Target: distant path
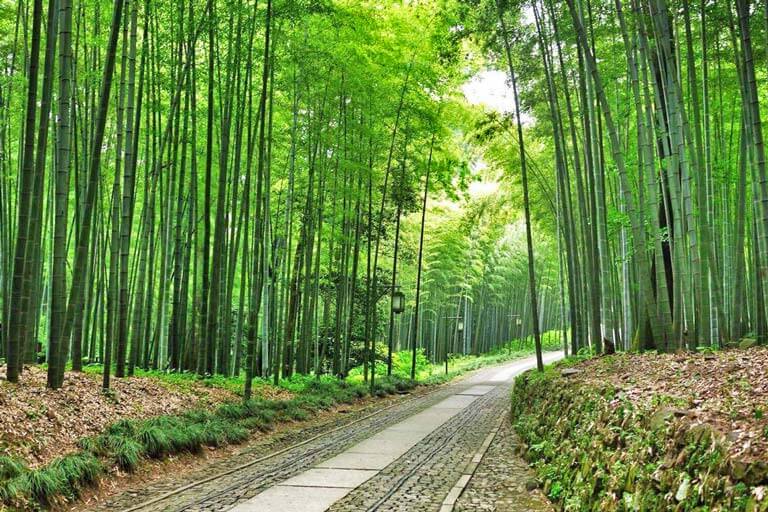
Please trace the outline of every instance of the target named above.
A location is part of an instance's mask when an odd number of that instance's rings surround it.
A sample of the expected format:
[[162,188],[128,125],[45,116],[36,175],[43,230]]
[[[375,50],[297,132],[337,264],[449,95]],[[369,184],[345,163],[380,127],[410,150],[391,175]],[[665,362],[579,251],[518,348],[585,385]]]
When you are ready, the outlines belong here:
[[[535,358],[530,357],[475,371],[469,376],[426,395],[397,404],[381,413],[365,416],[302,445],[288,448],[273,455],[262,453],[255,464],[240,468],[256,459],[229,461],[229,473],[200,484],[188,484],[181,489],[135,490],[105,504],[104,510],[130,510],[134,512],[226,511],[241,512],[304,512],[400,511],[404,512],[453,510],[456,498],[467,486],[467,492],[476,492],[470,472],[479,475],[485,471],[482,457],[486,450],[494,448],[494,435],[509,406],[509,390],[515,375],[535,366]],[[545,354],[545,362],[551,362],[563,356],[559,353]],[[481,507],[464,510],[508,510]]]

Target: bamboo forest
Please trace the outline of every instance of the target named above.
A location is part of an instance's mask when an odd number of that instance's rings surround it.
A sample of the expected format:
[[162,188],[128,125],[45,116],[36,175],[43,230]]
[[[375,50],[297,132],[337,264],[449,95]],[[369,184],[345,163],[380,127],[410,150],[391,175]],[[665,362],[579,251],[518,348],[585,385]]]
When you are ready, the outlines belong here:
[[472,511],[768,510],[768,173],[762,119],[768,111],[768,0],[0,0],[0,405],[0,510]]

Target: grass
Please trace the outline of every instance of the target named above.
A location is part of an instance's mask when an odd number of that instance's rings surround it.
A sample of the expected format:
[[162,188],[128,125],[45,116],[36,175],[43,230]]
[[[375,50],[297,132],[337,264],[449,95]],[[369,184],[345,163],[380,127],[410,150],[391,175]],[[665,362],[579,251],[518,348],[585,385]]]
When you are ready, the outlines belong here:
[[[198,453],[205,447],[217,447],[245,442],[254,432],[270,431],[276,423],[306,420],[320,412],[341,404],[353,403],[369,394],[369,384],[363,381],[362,367],[351,369],[346,381],[327,375],[294,375],[280,381],[279,387],[294,395],[289,399],[270,399],[258,398],[247,401],[223,404],[212,410],[195,409],[183,413],[140,420],[123,419],[112,424],[99,435],[81,439],[78,444],[81,451],[55,460],[44,467],[31,470],[20,460],[9,457],[0,457],[0,509],[3,504],[25,510],[33,510],[45,507],[61,497],[74,498],[86,487],[93,484],[111,468],[131,473],[145,460],[162,458],[183,453]],[[386,377],[386,365],[379,361],[373,395],[380,397],[409,391],[419,383],[433,385],[447,381],[465,372],[531,354],[525,342],[518,342],[518,346],[509,345],[490,355],[451,357],[447,375],[442,364],[430,364],[422,352],[417,355],[417,382],[410,379],[411,354],[407,351],[393,354],[393,375]],[[153,378],[173,388],[190,391],[200,384],[226,389],[238,394],[242,392],[244,377],[213,377],[204,379],[193,373],[172,373],[137,369],[136,376]],[[265,379],[254,379],[254,387],[257,397],[259,387],[272,385]],[[84,368],[87,373],[102,373],[101,365],[89,365]],[[377,351],[379,355],[387,353],[381,345]]]
[[72,498],[77,497],[82,489],[95,483],[104,470],[103,464],[95,455],[85,452],[81,452],[60,457],[44,467],[32,470],[19,465],[13,476],[6,474],[6,478],[0,480],[0,497],[6,504],[18,506],[25,510],[35,510],[41,506],[45,506],[63,497]]

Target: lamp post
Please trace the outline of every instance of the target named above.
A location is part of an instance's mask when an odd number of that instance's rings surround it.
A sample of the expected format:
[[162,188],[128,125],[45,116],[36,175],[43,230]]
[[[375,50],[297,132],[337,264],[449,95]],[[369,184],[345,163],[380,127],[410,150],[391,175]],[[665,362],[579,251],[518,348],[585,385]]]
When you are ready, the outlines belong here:
[[[514,324],[516,327],[517,340],[521,348],[523,347],[521,336],[522,338],[522,317],[518,314],[510,313],[509,317],[511,321],[514,320]],[[509,352],[511,355],[512,349],[512,345],[514,341],[514,337],[509,343]],[[510,329],[511,332],[511,326]]]
[[[394,330],[394,316],[403,312],[405,308],[405,295],[400,289],[400,285],[394,284],[379,284],[376,290],[376,295],[375,302],[387,294],[391,294],[390,315],[390,320],[388,340],[387,374],[390,375],[392,366],[392,357]],[[374,327],[374,340],[371,340],[372,349],[370,358],[372,379],[371,380],[371,391],[373,391],[373,380],[376,369],[375,365],[376,361],[375,357],[376,353],[375,340],[375,324]]]
[[[456,320],[456,335],[459,339],[463,335],[464,327],[464,319],[462,315],[455,315],[457,316],[445,317],[449,320]],[[446,335],[445,342],[445,373],[448,374],[448,338]]]
[[398,289],[392,293],[392,298],[391,305],[392,313],[399,314],[403,313],[405,306],[405,296],[403,292]]

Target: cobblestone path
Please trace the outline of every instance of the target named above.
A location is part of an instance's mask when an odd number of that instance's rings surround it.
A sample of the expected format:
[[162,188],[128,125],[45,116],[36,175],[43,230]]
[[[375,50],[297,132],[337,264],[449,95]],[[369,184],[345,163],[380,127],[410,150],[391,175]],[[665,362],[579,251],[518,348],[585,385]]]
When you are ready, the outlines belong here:
[[505,417],[498,432],[466,488],[458,499],[454,511],[462,512],[550,512],[554,510],[548,501],[535,486],[534,473],[516,453],[520,442],[512,429],[511,422]]
[[[379,413],[341,419],[338,425],[322,426],[264,445],[256,445],[235,456],[205,468],[205,474],[190,475],[183,481],[173,479],[122,495],[104,504],[99,510],[142,512],[223,511],[234,509],[239,512],[348,511],[394,511],[415,512],[447,510],[443,503],[491,432],[497,427],[508,406],[508,394],[514,375],[533,365],[533,358],[477,371],[469,377],[425,395],[396,404]],[[500,470],[481,463],[461,500],[457,504],[457,510],[549,510],[545,508],[493,508],[499,494],[487,493],[490,508],[481,508],[483,482],[492,482]],[[514,454],[502,447],[497,455],[515,463]],[[521,471],[523,499],[531,495],[525,488],[526,475]],[[505,434],[490,446],[489,453],[506,438]],[[324,432],[322,436],[300,445],[295,444]],[[208,480],[195,484],[194,478]],[[519,490],[520,482],[515,482],[514,489]],[[549,354],[550,361],[559,356]]]

